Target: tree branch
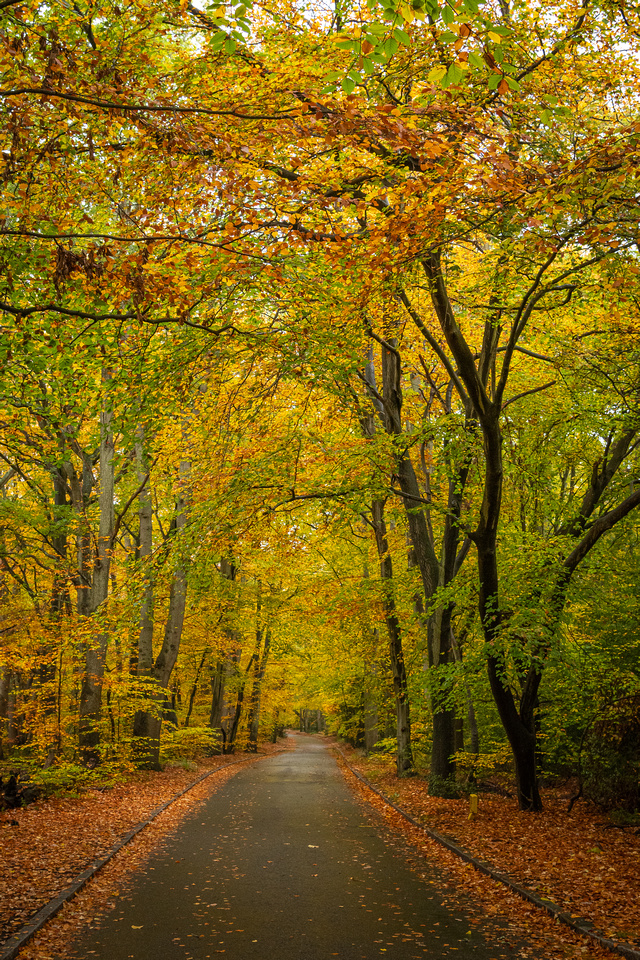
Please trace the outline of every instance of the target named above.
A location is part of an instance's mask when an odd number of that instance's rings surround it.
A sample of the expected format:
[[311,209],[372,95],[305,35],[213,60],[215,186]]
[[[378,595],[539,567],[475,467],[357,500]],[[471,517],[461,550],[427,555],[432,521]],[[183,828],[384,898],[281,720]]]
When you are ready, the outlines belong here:
[[597,519],[589,529],[580,542],[568,556],[563,565],[570,576],[580,563],[603,535],[640,504],[640,486],[632,494],[616,507]]
[[428,329],[420,316],[412,305],[405,291],[401,288],[398,296],[413,321],[420,331],[431,348],[438,357],[445,368],[459,395],[462,401],[465,405],[469,400],[464,387],[450,361],[435,338]]
[[556,384],[557,380],[554,380],[535,388],[520,393],[510,398],[502,404],[501,410],[503,410],[510,404],[524,397],[540,392],[549,388]]

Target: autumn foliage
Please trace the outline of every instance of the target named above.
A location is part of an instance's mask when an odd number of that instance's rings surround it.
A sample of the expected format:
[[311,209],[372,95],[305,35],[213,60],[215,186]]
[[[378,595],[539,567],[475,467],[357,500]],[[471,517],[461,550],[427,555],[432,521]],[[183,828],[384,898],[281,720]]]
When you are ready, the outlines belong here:
[[576,795],[633,817],[638,807],[637,520],[638,486],[638,23],[629,5],[424,3],[321,7],[134,2],[50,7],[30,2],[1,4],[2,146],[0,484],[0,705],[3,763],[49,792],[92,771],[159,767],[164,760],[255,746],[303,715],[370,749],[393,751],[398,774],[427,773],[432,794],[455,796],[503,771],[523,811],[543,808],[543,782],[569,781]]

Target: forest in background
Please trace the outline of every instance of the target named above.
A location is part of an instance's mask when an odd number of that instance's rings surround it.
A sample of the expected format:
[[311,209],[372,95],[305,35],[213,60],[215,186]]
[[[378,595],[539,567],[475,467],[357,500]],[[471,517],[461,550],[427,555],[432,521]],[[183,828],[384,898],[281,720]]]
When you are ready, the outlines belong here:
[[52,784],[258,742],[319,710],[329,729],[365,747],[395,751],[399,776],[428,768],[431,794],[455,795],[496,769],[513,769],[521,809],[541,809],[540,778],[578,777],[586,796],[607,806],[638,809],[640,756],[638,549],[639,464],[638,11],[623,2],[485,3],[427,0],[322,6],[125,2],[4,2],[0,6],[2,131],[0,477],[0,704],[2,764]]

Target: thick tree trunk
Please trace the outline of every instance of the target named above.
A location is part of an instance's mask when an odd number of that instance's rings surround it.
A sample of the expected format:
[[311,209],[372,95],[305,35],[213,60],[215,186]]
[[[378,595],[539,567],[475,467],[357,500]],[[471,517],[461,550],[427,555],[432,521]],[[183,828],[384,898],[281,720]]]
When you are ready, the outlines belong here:
[[[467,715],[467,721],[470,743],[470,752],[478,757],[480,750],[478,724],[473,700],[469,684],[465,676],[464,681]],[[451,636],[451,643],[455,658],[458,662],[462,663],[462,641],[457,640],[452,629]]]
[[479,524],[475,537],[477,547],[480,591],[479,604],[485,639],[490,652],[487,662],[490,685],[500,718],[512,748],[516,771],[518,802],[521,810],[540,811],[542,807],[537,778],[535,729],[528,729],[528,719],[520,716],[513,693],[507,682],[500,646],[500,635],[503,619],[499,604],[499,586],[497,552],[497,530],[501,499],[503,473],[501,444],[502,439],[498,421],[498,411],[492,416],[486,415],[483,424],[485,443],[485,489]]

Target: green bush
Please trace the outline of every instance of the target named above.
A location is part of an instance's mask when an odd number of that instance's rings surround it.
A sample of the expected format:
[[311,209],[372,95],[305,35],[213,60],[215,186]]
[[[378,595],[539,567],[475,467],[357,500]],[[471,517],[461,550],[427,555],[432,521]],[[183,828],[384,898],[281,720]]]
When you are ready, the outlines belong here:
[[220,731],[205,727],[186,727],[188,728],[163,730],[161,745],[161,760],[166,761],[184,760],[193,761],[200,757],[209,757],[221,753],[221,736]]
[[77,797],[89,789],[107,789],[124,780],[129,771],[119,762],[118,766],[107,763],[101,764],[93,769],[89,769],[75,762],[56,762],[48,768],[39,768],[34,765],[21,765],[19,769],[19,781],[23,786],[27,783],[37,789],[39,798],[44,799],[51,797]]

